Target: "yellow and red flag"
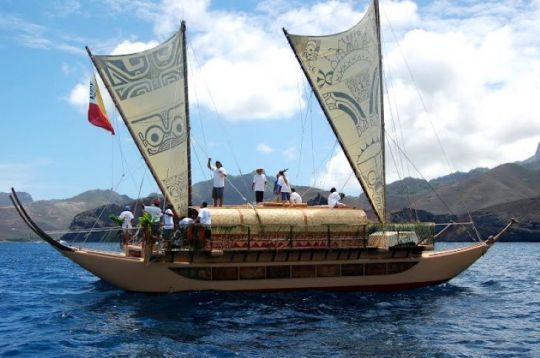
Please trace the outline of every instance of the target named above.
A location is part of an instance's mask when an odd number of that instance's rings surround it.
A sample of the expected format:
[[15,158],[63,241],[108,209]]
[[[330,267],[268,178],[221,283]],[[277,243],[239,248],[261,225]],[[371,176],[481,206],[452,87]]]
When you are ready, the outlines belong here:
[[96,78],[94,73],[90,81],[89,103],[88,114],[88,121],[92,124],[99,127],[103,128],[108,131],[110,131],[114,136],[115,132],[111,124],[108,119],[107,113],[97,83]]

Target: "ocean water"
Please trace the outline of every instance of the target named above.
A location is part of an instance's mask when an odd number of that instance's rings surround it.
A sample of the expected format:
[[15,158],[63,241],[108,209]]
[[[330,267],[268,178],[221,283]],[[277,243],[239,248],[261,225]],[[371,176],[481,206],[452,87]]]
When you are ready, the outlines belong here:
[[[354,356],[399,357],[486,357],[507,356],[540,357],[540,245],[532,243],[498,243],[470,269],[448,283],[433,287],[393,293],[335,293],[329,292],[245,293],[197,292],[182,294],[158,295],[126,293],[103,282],[69,261],[46,244],[28,243],[0,243],[0,356],[78,357],[83,356],[173,357],[177,356],[344,357]],[[438,249],[456,245],[439,244]]]

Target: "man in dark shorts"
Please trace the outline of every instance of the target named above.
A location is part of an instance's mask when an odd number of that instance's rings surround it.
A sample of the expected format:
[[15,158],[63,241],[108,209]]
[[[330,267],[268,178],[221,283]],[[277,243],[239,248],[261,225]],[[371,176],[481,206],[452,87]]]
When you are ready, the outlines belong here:
[[223,206],[223,196],[225,181],[227,174],[220,161],[216,161],[214,166],[211,165],[211,158],[209,158],[207,165],[209,169],[213,171],[213,184],[212,197],[214,202],[214,206]]

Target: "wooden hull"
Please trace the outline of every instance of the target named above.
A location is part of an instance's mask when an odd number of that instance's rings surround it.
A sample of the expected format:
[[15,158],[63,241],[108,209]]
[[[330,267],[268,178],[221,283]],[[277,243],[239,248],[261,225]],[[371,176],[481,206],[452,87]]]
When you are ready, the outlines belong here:
[[[12,201],[18,213],[32,231],[78,265],[107,282],[127,291],[158,293],[211,290],[222,291],[270,291],[293,290],[339,290],[382,291],[407,289],[437,284],[448,281],[465,270],[484,254],[515,223],[514,219],[495,236],[490,236],[486,241],[461,248],[442,251],[419,251],[420,247],[391,250],[369,247],[350,247],[300,248],[290,244],[288,248],[260,249],[236,249],[168,252],[156,255],[147,254],[147,260],[133,255],[71,247],[53,239],[37,226],[23,207],[12,188]],[[305,212],[298,216],[307,224],[313,215],[319,215],[317,211]],[[239,211],[238,220],[245,220],[245,216]],[[350,212],[352,220],[358,213]],[[222,216],[229,221],[230,216]]]
[[[212,280],[186,277],[178,272],[192,272],[191,269],[210,270],[227,270],[231,272],[242,272],[242,268],[252,268],[254,263],[215,263],[208,264],[184,262],[155,262],[145,263],[143,259],[128,257],[118,254],[82,249],[71,251],[60,251],[66,256],[90,272],[113,285],[128,291],[159,293],[206,290],[227,291],[268,291],[291,290],[322,290],[379,291],[407,289],[437,284],[448,281],[466,269],[485,253],[489,247],[485,244],[479,243],[464,248],[435,252],[424,252],[416,257],[346,260],[334,261],[298,261],[257,263],[257,267],[264,267],[266,271],[275,266],[285,267],[289,266],[291,275],[287,278],[271,278],[243,279],[240,274],[232,279],[222,277]],[[294,272],[301,272],[306,267],[340,265],[341,268],[377,264],[389,267],[394,263],[408,263],[411,267],[397,273],[374,274],[364,271],[357,275],[342,276],[343,271],[332,277],[320,277],[317,273],[312,277],[294,277]],[[302,270],[295,270],[301,266]]]

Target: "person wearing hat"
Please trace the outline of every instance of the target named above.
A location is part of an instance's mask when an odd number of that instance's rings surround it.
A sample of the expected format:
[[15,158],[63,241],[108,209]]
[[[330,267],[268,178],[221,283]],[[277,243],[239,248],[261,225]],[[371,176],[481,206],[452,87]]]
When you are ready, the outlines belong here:
[[130,205],[126,205],[124,209],[119,216],[119,217],[122,221],[123,243],[125,245],[127,244],[131,236],[132,222],[134,218],[134,216],[130,209]]
[[257,204],[262,203],[264,199],[264,196],[265,186],[267,182],[267,179],[264,173],[264,169],[262,168],[258,168],[257,170],[256,168],[256,173],[254,176],[252,184],[252,189],[255,193],[255,199]]
[[[174,215],[173,208],[171,204],[168,204],[163,216],[164,223],[163,224],[163,239],[167,241],[168,244],[170,244],[170,240],[172,236],[172,234],[174,230]],[[169,246],[171,245],[166,245]]]

